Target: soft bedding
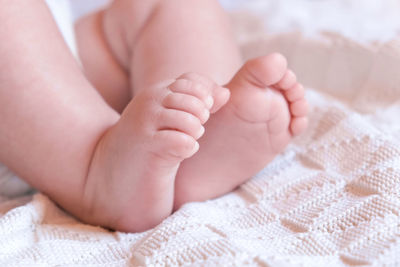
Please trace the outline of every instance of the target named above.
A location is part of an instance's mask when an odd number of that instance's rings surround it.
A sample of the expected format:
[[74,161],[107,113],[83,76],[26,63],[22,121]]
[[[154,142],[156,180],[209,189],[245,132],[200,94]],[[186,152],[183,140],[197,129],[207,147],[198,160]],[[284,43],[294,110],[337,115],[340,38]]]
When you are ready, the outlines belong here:
[[298,138],[279,156],[260,173],[233,192],[217,199],[201,203],[191,203],[186,205],[155,228],[144,233],[130,234],[115,232],[83,224],[64,212],[48,198],[40,193],[16,198],[0,196],[0,266],[265,266],[400,266],[400,196],[400,41],[394,40],[373,45],[360,44],[338,35],[329,34],[314,40],[295,32],[267,37],[262,31],[248,31],[260,28],[247,14],[234,15],[234,20],[247,27],[238,28],[238,39],[241,43],[246,58],[277,50],[288,56],[291,65],[306,84],[315,88],[308,91],[307,97],[311,104],[310,120],[311,124],[306,134]]

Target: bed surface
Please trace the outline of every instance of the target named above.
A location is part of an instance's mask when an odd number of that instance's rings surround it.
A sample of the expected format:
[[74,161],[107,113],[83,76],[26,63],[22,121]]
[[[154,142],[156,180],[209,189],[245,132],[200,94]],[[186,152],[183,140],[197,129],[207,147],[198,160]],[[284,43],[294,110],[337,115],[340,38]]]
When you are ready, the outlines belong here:
[[[110,232],[98,227],[84,225],[65,213],[44,195],[38,194],[14,198],[0,196],[0,266],[239,266],[400,266],[400,156],[400,40],[396,40],[394,30],[380,39],[371,35],[358,42],[347,34],[330,33],[318,36],[314,33],[304,32],[301,28],[277,31],[272,35],[267,33],[262,20],[255,19],[246,12],[237,12],[238,1],[232,1],[230,6],[238,40],[241,44],[245,59],[275,50],[284,53],[299,76],[310,88],[306,95],[311,104],[310,126],[306,134],[296,139],[289,147],[261,172],[234,192],[212,201],[187,204],[155,228],[144,233],[132,234]],[[248,8],[252,5],[262,5],[261,1],[249,1]],[[400,2],[388,0],[388,4],[396,5]]]

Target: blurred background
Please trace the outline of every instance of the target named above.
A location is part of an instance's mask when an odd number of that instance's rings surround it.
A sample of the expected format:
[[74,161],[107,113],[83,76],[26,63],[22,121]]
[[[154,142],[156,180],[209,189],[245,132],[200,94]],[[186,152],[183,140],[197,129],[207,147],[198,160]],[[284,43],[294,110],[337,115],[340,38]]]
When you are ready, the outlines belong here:
[[[221,4],[228,10],[236,12],[246,10],[263,19],[267,31],[271,33],[286,32],[297,30],[301,31],[308,35],[314,35],[319,32],[324,31],[330,31],[339,32],[345,36],[356,40],[365,42],[378,40],[382,41],[386,41],[390,40],[396,36],[400,35],[400,0],[220,0]],[[72,3],[73,15],[75,19],[94,9],[107,4],[110,0],[69,0]]]
[[267,30],[272,33],[300,30],[307,35],[314,35],[319,32],[324,31],[331,31],[338,32],[347,37],[360,41],[389,40],[400,34],[400,0],[219,0],[228,9],[233,10],[246,9],[263,18]]

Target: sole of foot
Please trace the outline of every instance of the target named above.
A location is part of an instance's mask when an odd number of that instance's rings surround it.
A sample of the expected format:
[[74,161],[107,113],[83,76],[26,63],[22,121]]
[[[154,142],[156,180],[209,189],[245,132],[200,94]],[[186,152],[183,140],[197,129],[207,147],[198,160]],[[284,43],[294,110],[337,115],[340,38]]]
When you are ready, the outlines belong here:
[[287,61],[281,54],[272,54],[248,61],[225,87],[230,88],[231,96],[229,102],[213,115],[205,125],[205,135],[199,140],[200,150],[192,157],[182,163],[179,169],[176,180],[174,209],[177,209],[185,203],[195,201],[201,201],[217,197],[229,192],[250,178],[262,169],[284,149],[294,136],[301,134],[306,129],[308,122],[307,116],[308,110],[308,104],[304,96],[304,87],[298,83],[295,74],[287,68]]

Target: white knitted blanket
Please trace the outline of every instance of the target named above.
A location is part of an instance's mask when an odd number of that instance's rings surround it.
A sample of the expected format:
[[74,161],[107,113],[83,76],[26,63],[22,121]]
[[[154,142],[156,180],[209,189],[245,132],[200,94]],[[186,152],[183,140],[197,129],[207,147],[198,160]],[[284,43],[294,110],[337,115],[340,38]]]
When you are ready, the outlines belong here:
[[261,172],[234,192],[213,201],[188,204],[153,229],[143,233],[129,234],[114,232],[83,224],[68,215],[42,194],[13,199],[0,196],[0,266],[252,266],[351,266],[355,265],[400,266],[400,101],[400,42],[395,41],[377,46],[362,46],[333,35],[325,40],[306,40],[296,34],[268,38],[246,31],[240,35],[246,57],[265,53],[271,50],[280,50],[287,55],[292,66],[307,84],[319,89],[308,91],[307,96],[312,105],[310,118],[311,124],[306,134],[297,139],[279,156]]

